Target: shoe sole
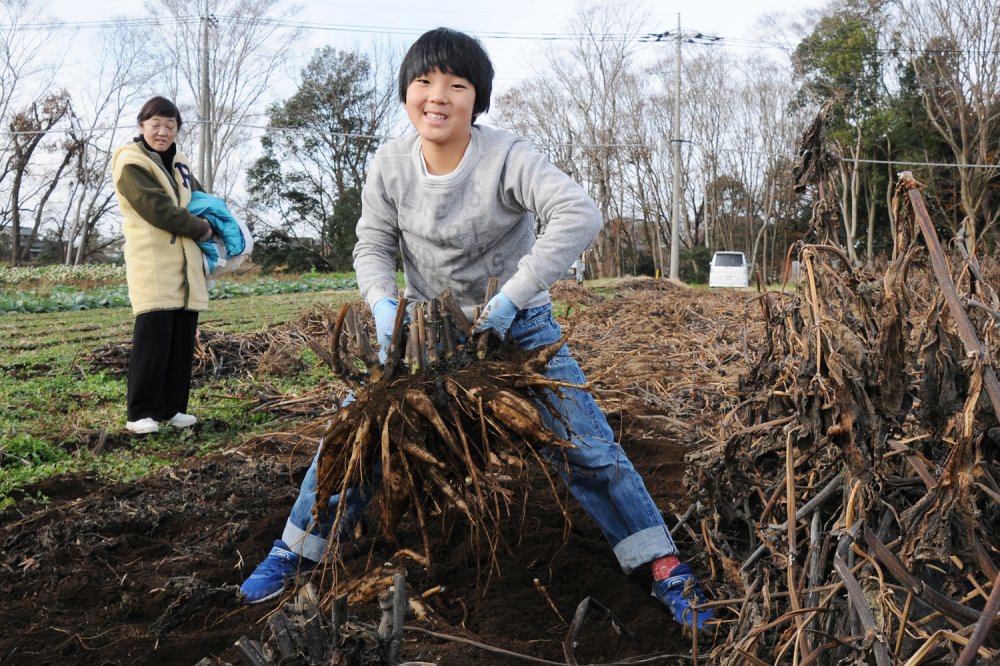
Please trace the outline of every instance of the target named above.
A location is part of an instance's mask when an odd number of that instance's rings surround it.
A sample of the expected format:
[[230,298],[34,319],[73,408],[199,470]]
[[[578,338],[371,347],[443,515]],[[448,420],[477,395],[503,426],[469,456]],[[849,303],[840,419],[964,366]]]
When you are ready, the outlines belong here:
[[283,593],[287,587],[287,585],[273,593],[267,596],[252,601],[248,600],[244,601],[247,605],[251,605],[258,604],[263,602],[268,601],[277,597]]

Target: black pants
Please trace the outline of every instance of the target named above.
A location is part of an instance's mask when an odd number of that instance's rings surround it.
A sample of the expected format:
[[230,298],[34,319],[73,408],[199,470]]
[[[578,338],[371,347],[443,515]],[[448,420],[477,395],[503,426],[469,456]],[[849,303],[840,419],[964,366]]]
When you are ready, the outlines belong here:
[[197,312],[180,309],[147,312],[136,316],[133,334],[133,343],[128,370],[127,397],[127,421],[136,421],[147,417],[157,421],[167,420],[180,412],[186,412],[189,395],[198,316]]

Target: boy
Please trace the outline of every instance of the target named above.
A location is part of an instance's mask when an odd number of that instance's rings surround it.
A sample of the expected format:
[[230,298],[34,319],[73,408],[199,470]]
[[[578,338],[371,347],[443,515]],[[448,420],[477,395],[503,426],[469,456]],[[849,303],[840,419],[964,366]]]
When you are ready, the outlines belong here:
[[[399,96],[416,133],[387,143],[376,154],[364,189],[354,257],[360,292],[373,311],[378,341],[384,350],[389,344],[397,309],[396,254],[401,252],[408,301],[431,300],[449,288],[467,311],[483,301],[488,277],[500,276],[501,289],[485,308],[476,325],[527,350],[557,341],[562,333],[552,314],[548,289],[595,238],[602,224],[599,212],[586,192],[523,139],[492,128],[475,126],[475,119],[489,108],[494,69],[480,42],[460,32],[441,28],[425,33],[410,47],[399,69]],[[567,450],[559,470],[573,494],[603,531],[625,573],[649,563],[654,577],[653,594],[668,606],[678,624],[694,624],[692,605],[705,600],[688,566],[679,562],[676,548],[661,515],[590,393],[575,388],[550,396],[568,425],[576,448]],[[316,524],[310,513],[315,500],[316,462],[307,473],[281,539],[241,588],[250,604],[275,597],[299,568],[312,567],[328,549],[331,524]],[[575,385],[586,381],[565,345],[545,370],[548,377]],[[347,493],[342,536],[350,533],[372,495],[369,485]],[[535,239],[534,216],[547,222],[546,234]],[[697,613],[697,626],[702,629],[713,613],[709,608]],[[549,426],[558,434],[567,435],[563,422],[549,417]],[[333,497],[328,515],[331,522],[339,496]]]

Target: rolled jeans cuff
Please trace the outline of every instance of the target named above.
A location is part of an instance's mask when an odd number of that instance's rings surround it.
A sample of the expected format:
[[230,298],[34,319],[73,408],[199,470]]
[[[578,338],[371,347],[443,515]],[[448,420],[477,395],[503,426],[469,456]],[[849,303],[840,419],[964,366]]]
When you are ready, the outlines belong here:
[[305,531],[294,524],[289,520],[286,524],[281,538],[291,551],[306,559],[316,562],[321,561],[329,548],[328,540]]
[[628,574],[640,566],[659,558],[671,555],[677,555],[678,551],[666,526],[660,525],[644,529],[627,537],[614,546],[614,552],[623,571]]

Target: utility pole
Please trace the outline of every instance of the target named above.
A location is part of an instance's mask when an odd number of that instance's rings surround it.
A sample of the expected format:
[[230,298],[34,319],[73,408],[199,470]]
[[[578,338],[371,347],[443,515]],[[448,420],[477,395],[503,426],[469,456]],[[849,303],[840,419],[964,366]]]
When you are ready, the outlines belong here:
[[682,167],[681,160],[681,76],[682,72],[681,61],[682,54],[681,47],[683,40],[694,44],[696,39],[708,42],[718,42],[723,38],[704,35],[700,32],[687,35],[682,31],[680,14],[678,12],[676,33],[670,31],[645,35],[641,41],[662,41],[671,36],[675,42],[674,122],[671,142],[673,178],[672,183],[672,209],[669,278],[675,280],[679,279],[679,257],[681,210],[681,171]]
[[199,142],[199,174],[202,186],[210,193],[213,189],[213,182],[214,178],[212,162],[212,133],[209,76],[209,27],[210,23],[209,0],[204,0],[204,13],[201,19],[200,90],[199,119],[200,123]]
[[671,239],[669,275],[670,279],[679,280],[679,237],[681,206],[681,187],[680,178],[681,170],[680,135],[681,111],[680,106],[681,84],[681,45],[682,35],[680,14],[678,13],[677,26],[675,66],[674,115],[672,147],[673,182],[672,194],[673,204],[672,208]]

